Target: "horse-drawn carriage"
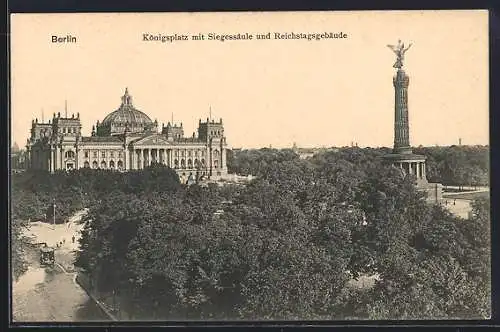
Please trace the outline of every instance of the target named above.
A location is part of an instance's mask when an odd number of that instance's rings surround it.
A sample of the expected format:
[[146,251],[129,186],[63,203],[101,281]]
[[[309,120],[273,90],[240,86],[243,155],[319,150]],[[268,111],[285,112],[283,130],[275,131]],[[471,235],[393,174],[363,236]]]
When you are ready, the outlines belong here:
[[48,247],[46,243],[40,248],[40,264],[43,266],[53,266],[55,261],[54,256],[54,248]]

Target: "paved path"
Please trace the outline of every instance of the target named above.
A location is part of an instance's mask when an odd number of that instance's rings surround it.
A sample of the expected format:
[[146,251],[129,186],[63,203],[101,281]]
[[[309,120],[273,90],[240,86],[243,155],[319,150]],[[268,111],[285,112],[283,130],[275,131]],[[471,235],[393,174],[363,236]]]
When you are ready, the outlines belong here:
[[41,268],[35,258],[34,252],[30,256],[30,269],[14,283],[12,289],[12,304],[13,318],[14,322],[63,322],[86,321],[104,321],[108,318],[102,313],[101,313],[94,303],[80,287],[75,283],[75,273],[64,272],[60,265],[53,268]]
[[488,195],[489,189],[488,187],[479,187],[477,191],[457,192],[453,192],[443,193],[443,206],[447,208],[450,212],[467,220],[471,211],[472,211],[471,200],[479,196]]
[[57,249],[55,253],[56,263],[53,268],[40,266],[38,259],[39,255],[36,247],[26,247],[26,257],[29,263],[29,269],[12,285],[12,309],[14,322],[64,322],[87,321],[107,321],[108,319],[75,281],[76,274],[72,272],[73,251],[77,245],[77,240],[74,244],[70,241],[72,236],[79,236],[79,226],[74,221],[70,224],[64,225],[56,225],[56,229],[50,229],[50,225],[39,223],[35,223],[28,232],[34,243],[47,242],[50,246],[69,237],[61,248]]

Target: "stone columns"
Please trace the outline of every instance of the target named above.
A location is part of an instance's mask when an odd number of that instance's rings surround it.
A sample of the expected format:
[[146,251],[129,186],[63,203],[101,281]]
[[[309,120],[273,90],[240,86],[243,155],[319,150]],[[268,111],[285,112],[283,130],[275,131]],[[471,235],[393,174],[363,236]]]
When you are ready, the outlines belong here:
[[55,160],[54,171],[58,169],[59,169],[61,162],[60,154],[60,150],[58,145],[56,145],[54,150],[55,154]]
[[77,144],[75,147],[75,161],[74,168],[75,170],[78,169],[79,161],[79,148]]
[[135,162],[135,149],[131,149],[133,150],[129,153],[129,168],[127,169],[133,170],[135,167],[134,160]]
[[149,149],[151,148],[147,149],[148,153],[148,161],[147,165],[150,166],[151,164],[151,155],[152,157],[151,153],[151,149]]
[[139,170],[139,160],[140,158],[138,149],[134,149],[134,163],[133,168],[137,170],[138,168]]
[[54,160],[54,154],[52,145],[50,145],[49,158],[49,171],[51,172],[55,171],[53,170]]
[[127,170],[131,168],[130,165],[130,153],[129,149],[127,145],[125,145],[124,154],[124,156],[123,161],[124,159],[123,166],[123,170]]

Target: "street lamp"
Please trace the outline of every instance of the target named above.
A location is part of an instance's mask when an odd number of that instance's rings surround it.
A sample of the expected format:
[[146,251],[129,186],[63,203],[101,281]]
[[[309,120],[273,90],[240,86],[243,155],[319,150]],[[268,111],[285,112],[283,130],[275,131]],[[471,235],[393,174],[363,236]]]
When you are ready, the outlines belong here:
[[55,231],[56,218],[56,214],[55,209],[56,208],[55,199],[53,201],[53,226]]

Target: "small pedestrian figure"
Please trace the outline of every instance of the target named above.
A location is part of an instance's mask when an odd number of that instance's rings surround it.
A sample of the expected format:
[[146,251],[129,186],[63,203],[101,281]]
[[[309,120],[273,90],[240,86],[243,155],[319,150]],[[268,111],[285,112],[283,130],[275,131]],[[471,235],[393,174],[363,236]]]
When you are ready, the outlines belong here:
[[453,204],[456,205],[456,200],[455,198]]
[[75,243],[75,238],[76,237],[72,236],[72,243]]

